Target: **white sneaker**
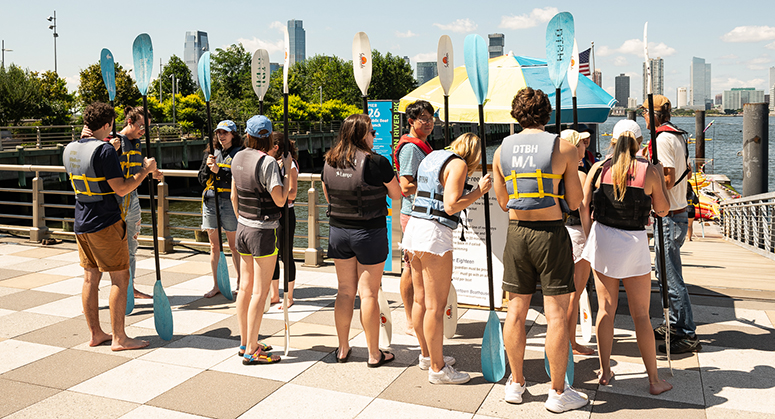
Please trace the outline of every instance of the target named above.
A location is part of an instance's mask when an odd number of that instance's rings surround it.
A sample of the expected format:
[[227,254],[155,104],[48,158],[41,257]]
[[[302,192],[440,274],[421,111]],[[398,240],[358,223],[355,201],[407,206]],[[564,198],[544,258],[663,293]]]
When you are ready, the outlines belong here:
[[[428,370],[431,365],[431,357],[423,357],[421,353],[419,356],[419,366],[421,370]],[[443,359],[446,365],[450,365],[450,366],[454,365],[456,361],[454,357],[450,356],[444,356]]]
[[555,413],[561,413],[582,407],[588,404],[588,398],[585,394],[581,393],[566,385],[563,393],[559,396],[554,390],[550,389],[547,400],[544,405],[546,409]]
[[512,375],[510,375],[506,384],[505,391],[505,401],[509,403],[518,404],[522,402],[522,395],[526,389],[526,385],[521,385],[517,382],[512,381]]
[[456,371],[451,365],[446,365],[440,372],[434,372],[433,369],[429,369],[429,382],[433,384],[462,384],[468,382],[470,378],[469,374]]

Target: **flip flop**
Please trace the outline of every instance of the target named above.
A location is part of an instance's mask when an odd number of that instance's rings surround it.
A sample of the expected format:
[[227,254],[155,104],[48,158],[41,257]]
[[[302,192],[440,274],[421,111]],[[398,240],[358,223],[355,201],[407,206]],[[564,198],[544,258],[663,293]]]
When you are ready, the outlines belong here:
[[279,356],[273,357],[272,353],[262,352],[259,348],[254,354],[245,354],[242,361],[243,365],[271,364],[281,362],[281,358]]
[[[376,363],[369,363],[367,362],[368,367],[371,368],[376,368],[381,366],[394,360],[395,360],[395,355],[389,352],[385,352],[380,350],[381,354],[381,356],[380,360]],[[385,353],[392,355],[394,356],[390,359],[386,359]]]
[[[274,348],[270,345],[268,345],[262,342],[258,342],[259,347],[260,345],[260,350],[266,352],[270,351]],[[245,352],[246,350],[246,346],[239,346],[238,355],[240,357],[244,357]]]
[[352,348],[349,349],[346,355],[342,358],[339,357],[339,348],[337,348],[335,352],[335,355],[337,363],[344,363],[348,362],[350,356],[352,351]]

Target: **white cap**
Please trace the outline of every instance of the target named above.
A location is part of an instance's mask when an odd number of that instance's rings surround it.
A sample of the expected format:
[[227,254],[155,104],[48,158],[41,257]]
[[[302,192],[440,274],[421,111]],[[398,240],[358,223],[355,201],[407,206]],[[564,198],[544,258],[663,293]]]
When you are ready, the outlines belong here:
[[625,132],[629,132],[634,134],[635,138],[641,138],[642,134],[640,126],[634,120],[624,119],[615,124],[612,134],[612,139],[618,139],[621,134]]

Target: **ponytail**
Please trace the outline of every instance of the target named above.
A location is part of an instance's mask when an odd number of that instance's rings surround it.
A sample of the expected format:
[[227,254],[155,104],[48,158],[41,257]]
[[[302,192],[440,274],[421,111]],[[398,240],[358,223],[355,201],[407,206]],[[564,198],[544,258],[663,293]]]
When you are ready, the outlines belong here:
[[619,136],[613,151],[612,176],[612,180],[614,192],[614,197],[619,203],[623,201],[626,190],[630,171],[634,168],[636,161],[635,155],[638,149],[639,144],[635,137],[630,132],[625,132]]

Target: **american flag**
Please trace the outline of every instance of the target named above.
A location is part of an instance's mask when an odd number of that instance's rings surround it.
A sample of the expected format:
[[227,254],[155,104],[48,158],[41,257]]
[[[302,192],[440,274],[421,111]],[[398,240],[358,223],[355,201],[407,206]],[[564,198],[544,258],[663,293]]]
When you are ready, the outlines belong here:
[[586,50],[579,53],[579,73],[586,76],[591,76],[590,63],[590,58],[591,48]]

